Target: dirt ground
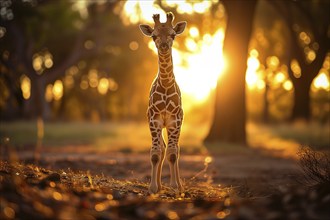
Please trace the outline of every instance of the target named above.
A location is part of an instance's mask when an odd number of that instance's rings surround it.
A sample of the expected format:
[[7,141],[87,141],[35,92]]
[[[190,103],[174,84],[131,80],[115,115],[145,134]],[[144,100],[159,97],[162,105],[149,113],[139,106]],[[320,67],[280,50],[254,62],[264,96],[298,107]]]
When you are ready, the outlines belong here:
[[[270,195],[275,190],[294,185],[299,183],[299,178],[301,171],[297,160],[293,158],[285,158],[278,156],[273,156],[266,150],[244,147],[239,147],[239,149],[233,150],[224,150],[214,153],[210,152],[202,155],[192,154],[181,154],[180,161],[180,167],[181,177],[184,183],[189,183],[194,181],[205,182],[215,185],[227,187],[233,187],[242,197],[254,197]],[[139,181],[148,183],[150,179],[150,170],[149,153],[136,153],[101,151],[96,149],[92,146],[64,146],[62,147],[55,147],[43,148],[40,156],[39,165],[48,169],[63,170],[70,169],[73,171],[88,171],[93,175],[102,175],[116,179],[121,180]],[[33,162],[33,152],[29,151],[18,151],[17,155],[20,161]],[[169,167],[166,160],[163,167],[162,181],[166,185],[169,181]]]
[[165,161],[163,171],[162,180],[164,187],[158,195],[148,194],[148,184],[150,180],[150,165],[148,152],[123,152],[102,150],[85,144],[84,146],[71,146],[43,147],[36,164],[33,151],[21,150],[11,151],[9,160],[2,158],[0,162],[0,217],[7,219],[156,219],[278,219],[328,219],[329,214],[330,194],[321,190],[308,189],[301,184],[302,174],[297,160],[293,157],[285,157],[264,148],[259,148],[215,146],[211,147],[207,153],[193,154],[182,153],[180,160],[181,177],[183,181],[184,188],[183,192],[178,194],[168,187],[169,179],[169,167]]
[[[180,140],[181,152],[179,163],[184,190],[178,194],[169,187],[169,165],[164,163],[162,179],[164,188],[158,195],[149,194],[148,189],[151,168],[149,154],[150,135],[144,126],[133,124],[103,124],[92,127],[88,124],[71,124],[67,127],[60,124],[49,124],[45,137],[42,141],[35,143],[35,137],[24,130],[16,130],[25,125],[33,130],[31,124],[18,123],[7,130],[0,146],[0,219],[138,219],[274,219],[329,219],[330,191],[327,182],[323,185],[313,185],[307,184],[300,166],[298,152],[301,146],[316,146],[311,143],[323,143],[328,146],[328,132],[321,132],[323,128],[319,127],[311,129],[304,126],[301,133],[299,126],[269,127],[248,126],[248,142],[250,147],[223,143],[205,145],[202,141],[203,132],[188,126]],[[282,133],[286,134],[291,131],[290,137],[281,137]],[[74,135],[71,131],[78,131]],[[35,154],[37,148],[39,153]]]

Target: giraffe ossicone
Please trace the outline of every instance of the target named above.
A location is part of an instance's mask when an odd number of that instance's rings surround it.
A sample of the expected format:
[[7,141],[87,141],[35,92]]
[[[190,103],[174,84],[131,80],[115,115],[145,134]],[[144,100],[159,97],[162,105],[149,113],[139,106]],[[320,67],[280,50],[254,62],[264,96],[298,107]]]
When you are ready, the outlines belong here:
[[[149,193],[158,193],[161,189],[161,175],[163,163],[166,157],[170,167],[170,186],[179,193],[183,190],[180,178],[179,167],[179,154],[180,152],[178,144],[183,117],[183,113],[180,90],[178,85],[175,80],[175,77],[173,72],[172,47],[175,37],[183,32],[186,26],[186,21],[178,22],[174,27],[172,24],[174,17],[171,12],[166,15],[167,19],[165,23],[161,23],[159,14],[153,15],[154,25],[154,29],[148,25],[140,25],[141,32],[149,37],[152,37],[158,51],[158,57],[159,69],[156,77],[152,84],[150,92],[147,114],[152,140],[152,146],[150,151],[151,169],[151,180],[149,188]],[[166,146],[162,134],[163,129],[167,130],[168,142]]]

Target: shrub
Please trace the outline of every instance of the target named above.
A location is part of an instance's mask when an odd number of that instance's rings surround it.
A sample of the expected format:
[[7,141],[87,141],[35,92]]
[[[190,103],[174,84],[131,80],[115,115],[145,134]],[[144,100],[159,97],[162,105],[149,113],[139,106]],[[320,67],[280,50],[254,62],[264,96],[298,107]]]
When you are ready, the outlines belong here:
[[298,153],[300,165],[303,171],[303,175],[306,183],[310,186],[321,190],[325,193],[330,193],[330,152],[319,152],[312,149],[308,147],[302,147]]

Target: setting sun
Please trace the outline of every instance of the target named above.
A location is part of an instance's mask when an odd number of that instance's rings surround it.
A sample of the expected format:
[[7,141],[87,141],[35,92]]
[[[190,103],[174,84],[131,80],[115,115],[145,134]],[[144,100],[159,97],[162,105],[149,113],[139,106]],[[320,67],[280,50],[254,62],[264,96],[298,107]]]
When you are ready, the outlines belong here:
[[190,40],[195,43],[193,47],[193,52],[186,52],[180,51],[174,48],[173,59],[178,60],[178,65],[175,69],[175,72],[177,72],[176,77],[180,87],[185,95],[189,96],[190,98],[194,98],[196,102],[200,102],[206,99],[209,95],[210,91],[216,87],[217,81],[225,65],[223,58],[222,49],[222,44],[224,36],[224,32],[223,29],[219,29],[214,35],[205,34],[202,39],[197,42],[190,37],[186,40]]
[[[224,70],[226,63],[222,53],[223,42],[224,38],[224,27],[221,27],[212,34],[208,33],[201,34],[200,30],[195,25],[188,28],[188,35],[184,42],[186,50],[179,49],[177,42],[174,43],[172,51],[174,66],[174,71],[178,83],[181,89],[184,99],[189,100],[185,104],[188,109],[194,104],[202,103],[207,100],[211,91],[215,89],[218,80]],[[152,23],[152,14],[160,13],[160,21],[164,22],[165,16],[165,12],[152,2],[138,1],[127,2],[123,5],[124,13],[121,14],[124,23],[131,24],[136,24],[142,22]],[[248,60],[248,67],[246,75],[246,82],[249,89],[263,89],[265,85],[264,81],[260,77],[257,72],[260,65],[258,58],[258,51],[254,49],[250,53],[250,57]],[[201,2],[204,4],[191,3],[184,1],[167,1],[163,3],[171,6],[175,5],[181,9],[177,12],[186,14],[206,12],[211,6],[213,2]],[[148,47],[157,55],[157,50],[152,40],[149,40]],[[277,60],[272,59],[272,64]]]
[[[217,81],[224,69],[226,64],[225,63],[222,52],[222,45],[224,37],[224,29],[219,29],[214,35],[206,34],[199,38],[199,40],[195,39],[199,34],[197,27],[191,27],[189,30],[189,35],[185,42],[188,51],[183,51],[178,49],[176,44],[174,44],[172,52],[174,65],[174,72],[176,76],[176,79],[181,89],[183,95],[185,99],[189,100],[185,107],[190,108],[191,102],[200,103],[204,101],[208,98],[210,93],[217,86]],[[157,50],[152,40],[151,39],[148,45],[151,50],[157,55]]]
[[[190,108],[192,103],[200,103],[204,101],[208,98],[211,91],[216,87],[217,81],[224,68],[225,64],[222,53],[222,47],[224,36],[224,29],[220,28],[213,34],[208,33],[201,35],[199,29],[193,25],[192,27],[188,27],[188,35],[184,43],[187,49],[188,50],[180,50],[176,41],[173,47],[172,51],[174,66],[174,71],[178,83],[181,89],[184,98],[188,100],[185,107]],[[122,15],[127,23],[147,22],[152,23],[152,14],[160,13],[160,22],[164,22],[165,16],[165,12],[160,9],[157,5],[152,2],[136,1],[131,2],[126,2],[124,6],[124,13]],[[191,3],[183,1],[166,1],[165,4],[174,5],[180,8],[179,13],[185,13],[190,14],[194,12],[199,13],[203,13],[211,7],[212,2]],[[149,48],[153,50],[154,53],[157,54],[157,50],[152,40],[150,40],[148,44]]]

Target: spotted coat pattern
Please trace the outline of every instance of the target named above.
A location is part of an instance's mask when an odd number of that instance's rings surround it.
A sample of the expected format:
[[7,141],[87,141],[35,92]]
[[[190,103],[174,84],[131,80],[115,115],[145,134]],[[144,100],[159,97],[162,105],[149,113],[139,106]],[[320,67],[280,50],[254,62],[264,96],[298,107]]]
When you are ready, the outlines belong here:
[[159,149],[159,146],[164,147],[162,138],[161,133],[163,128],[166,128],[168,135],[169,142],[168,143],[168,154],[171,150],[175,152],[177,151],[181,125],[183,120],[183,112],[181,98],[181,93],[177,83],[176,83],[173,71],[172,57],[170,52],[163,54],[159,52],[159,73],[152,85],[149,98],[149,105],[147,113],[152,140],[152,150],[157,151],[163,149]]
[[[159,18],[159,14],[154,15],[155,27],[153,28],[147,25],[140,25],[141,31],[147,36],[152,37],[158,50],[158,55],[159,71],[151,87],[149,99],[149,103],[147,113],[152,140],[152,145],[150,153],[151,165],[152,165],[151,176],[151,180],[149,188],[150,193],[158,193],[161,189],[161,175],[162,167],[165,157],[166,156],[170,166],[170,186],[176,190],[180,191],[182,190],[182,186],[179,175],[179,167],[178,163],[179,155],[179,148],[178,144],[183,117],[183,113],[180,89],[175,80],[175,77],[173,72],[172,49],[173,41],[176,35],[181,34],[185,28],[186,22],[178,22],[175,27],[172,26],[173,14],[168,12],[166,23],[160,23]],[[163,129],[166,129],[168,138],[167,148],[162,135]]]

